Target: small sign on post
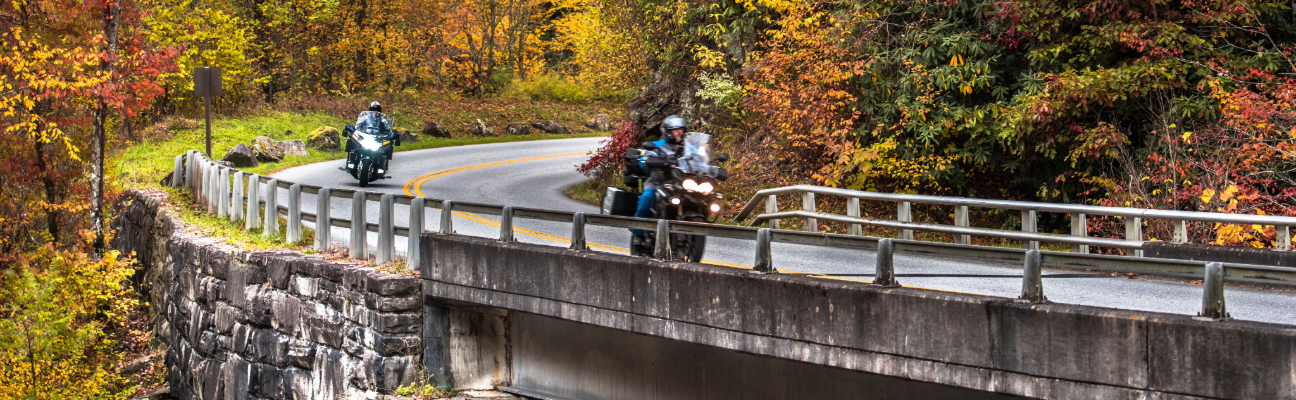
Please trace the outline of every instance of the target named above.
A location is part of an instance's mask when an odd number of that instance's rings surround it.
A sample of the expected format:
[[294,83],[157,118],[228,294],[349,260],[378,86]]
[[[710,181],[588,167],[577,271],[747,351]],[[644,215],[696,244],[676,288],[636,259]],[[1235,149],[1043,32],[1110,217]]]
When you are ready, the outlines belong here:
[[222,93],[222,84],[221,69],[218,67],[201,67],[195,69],[193,75],[195,97],[202,97],[204,102],[206,125],[206,152],[208,157],[212,159],[211,132],[211,98],[220,96]]

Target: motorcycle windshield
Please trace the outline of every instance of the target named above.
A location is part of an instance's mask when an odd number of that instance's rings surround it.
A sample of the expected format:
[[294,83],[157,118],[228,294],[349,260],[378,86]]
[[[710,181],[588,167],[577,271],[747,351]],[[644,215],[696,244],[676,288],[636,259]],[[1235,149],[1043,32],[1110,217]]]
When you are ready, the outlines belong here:
[[358,117],[356,125],[356,130],[360,132],[375,135],[380,134],[389,123],[386,118],[382,113],[374,111],[363,111]]
[[710,158],[711,151],[710,144],[710,135],[699,132],[689,132],[684,140],[682,156],[678,160],[680,169],[686,173],[705,176],[709,176],[711,171]]

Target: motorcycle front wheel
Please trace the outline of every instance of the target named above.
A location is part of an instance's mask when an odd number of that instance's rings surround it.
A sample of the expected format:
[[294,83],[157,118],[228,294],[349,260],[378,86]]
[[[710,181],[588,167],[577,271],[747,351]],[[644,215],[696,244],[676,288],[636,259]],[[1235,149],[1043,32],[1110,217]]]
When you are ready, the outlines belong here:
[[366,157],[361,157],[359,164],[357,166],[357,174],[359,178],[359,187],[366,187],[369,183],[373,167],[371,160]]
[[[706,244],[706,236],[699,235],[673,234],[674,244],[672,249],[675,260],[698,263],[702,262]],[[691,222],[706,222],[703,218],[691,217],[683,220]]]

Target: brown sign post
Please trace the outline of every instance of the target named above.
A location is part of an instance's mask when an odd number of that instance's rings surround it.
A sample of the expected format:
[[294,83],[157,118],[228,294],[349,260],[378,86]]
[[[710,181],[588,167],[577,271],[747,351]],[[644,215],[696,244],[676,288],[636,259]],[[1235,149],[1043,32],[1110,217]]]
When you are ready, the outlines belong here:
[[222,84],[221,69],[218,67],[202,67],[195,68],[193,73],[195,97],[201,97],[204,99],[206,126],[206,152],[208,157],[212,158],[211,131],[211,98],[222,95]]

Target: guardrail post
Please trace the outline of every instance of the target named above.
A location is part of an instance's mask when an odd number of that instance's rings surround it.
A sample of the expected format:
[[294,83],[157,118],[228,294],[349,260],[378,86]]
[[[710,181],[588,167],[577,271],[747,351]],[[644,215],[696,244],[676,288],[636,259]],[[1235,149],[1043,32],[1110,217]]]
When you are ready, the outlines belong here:
[[218,200],[218,218],[227,218],[230,214],[230,201],[231,187],[229,167],[220,167],[219,170],[217,190]]
[[670,244],[669,221],[660,218],[657,222],[655,241],[654,258],[665,261],[669,261],[673,258]]
[[1277,242],[1276,249],[1280,251],[1291,251],[1291,235],[1289,226],[1276,226]]
[[442,234],[454,234],[453,227],[453,203],[449,200],[444,200],[442,203],[440,219],[440,228],[439,232]]
[[[803,205],[802,210],[810,212],[818,211],[816,209],[815,194],[811,192],[805,192],[803,195]],[[806,232],[817,232],[817,218],[805,218],[803,230]]]
[[232,186],[233,194],[232,192],[229,218],[231,222],[235,222],[239,221],[245,217],[244,212],[244,195],[245,189],[244,185],[246,174],[242,171],[237,171],[234,175],[234,180]]
[[1183,244],[1188,243],[1187,225],[1185,220],[1174,220],[1173,223],[1173,234],[1172,243],[1179,244]]
[[[1133,240],[1142,241],[1142,218],[1138,217],[1125,217],[1126,225],[1126,240]],[[1132,249],[1126,254],[1136,257],[1143,257],[1143,250],[1139,249]]]
[[253,174],[249,179],[247,185],[247,200],[245,216],[246,217],[245,230],[251,230],[261,228],[260,209],[260,175]]
[[[911,202],[898,202],[897,207],[897,221],[904,222],[912,222]],[[897,239],[912,240],[913,238],[913,230],[907,229],[903,229],[898,232]]]
[[331,249],[331,189],[326,187],[318,189],[317,198],[315,228],[315,240],[314,249],[322,253]]
[[585,214],[582,212],[576,212],[573,216],[573,221],[571,238],[570,243],[570,249],[578,251],[584,251],[588,250],[585,238]]
[[[767,199],[765,204],[766,208],[765,213],[778,213],[777,195],[769,195]],[[780,225],[780,221],[775,219],[771,219],[766,221],[766,226],[771,229],[779,229]]]
[[772,233],[770,228],[760,228],[757,233],[756,244],[756,250],[754,268],[754,272],[761,273],[771,273],[775,271],[772,260],[771,243],[772,245]]
[[[858,218],[861,217],[860,203],[860,199],[852,197],[847,199],[847,216]],[[847,235],[862,235],[862,225],[860,224],[850,223],[852,224],[848,224]]]
[[[1022,232],[1033,233],[1037,233],[1037,215],[1035,210],[1021,210],[1021,218],[1022,226],[1021,228]],[[1039,250],[1039,241],[1023,241],[1023,248],[1027,250]]]
[[[1087,224],[1087,218],[1085,214],[1081,213],[1071,214],[1071,236],[1088,237]],[[1071,247],[1071,252],[1079,254],[1089,254],[1089,245],[1073,244]]]
[[1222,263],[1217,262],[1209,263],[1205,266],[1203,284],[1203,299],[1202,310],[1195,319],[1216,321],[1231,318],[1226,311],[1223,282],[1224,280],[1224,267]]
[[170,186],[174,188],[179,188],[184,180],[182,174],[184,174],[184,155],[177,155],[174,160],[173,172],[171,176]]
[[379,263],[385,263],[392,260],[392,255],[394,251],[394,234],[393,217],[394,195],[389,193],[381,196],[380,200],[379,221],[378,244],[376,260]]
[[892,239],[886,238],[878,240],[878,245],[876,257],[876,263],[875,278],[873,283],[884,287],[896,287],[900,286],[896,278],[894,271],[894,243]]
[[513,221],[513,208],[510,206],[504,206],[501,213],[500,232],[499,240],[502,242],[514,242]]
[[203,187],[203,196],[205,200],[208,214],[215,214],[218,210],[218,197],[216,187],[218,173],[215,163],[207,163],[204,167],[206,174],[206,178]]
[[295,183],[290,186],[288,194],[288,208],[286,238],[286,242],[291,245],[297,244],[302,240],[301,211],[301,183]]
[[[964,205],[955,206],[954,222],[957,227],[970,227],[969,216],[969,207]],[[963,235],[955,235],[955,243],[963,245],[971,245],[971,235]]]
[[1018,301],[1032,303],[1040,303],[1048,301],[1044,295],[1042,285],[1041,255],[1040,251],[1032,249],[1026,252],[1024,262],[1022,294]]
[[354,259],[367,259],[367,245],[366,241],[367,237],[366,216],[366,193],[362,191],[357,191],[353,194],[352,201],[352,209],[349,246],[348,250],[349,258]]
[[416,197],[411,200],[410,208],[409,231],[407,238],[407,254],[406,256],[408,269],[416,271],[420,270],[421,264],[421,258],[420,237],[423,231],[424,220],[425,216],[425,198],[421,197]]
[[191,190],[196,187],[196,173],[197,169],[193,150],[190,150],[185,153],[184,178],[184,188]]
[[264,211],[263,232],[263,236],[271,237],[275,236],[279,233],[278,214],[278,205],[277,196],[279,179],[271,179],[266,186],[266,206]]

